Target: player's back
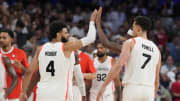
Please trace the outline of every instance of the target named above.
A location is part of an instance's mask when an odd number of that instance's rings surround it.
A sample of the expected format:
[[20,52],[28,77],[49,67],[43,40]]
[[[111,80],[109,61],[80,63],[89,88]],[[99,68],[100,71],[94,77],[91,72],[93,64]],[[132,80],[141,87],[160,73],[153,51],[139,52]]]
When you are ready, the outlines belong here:
[[63,53],[64,48],[63,44],[60,42],[56,42],[58,43],[46,43],[46,44],[42,46],[39,56],[39,70],[41,78],[39,83],[38,84],[37,95],[37,99],[41,99],[43,101],[52,101],[57,100],[61,101],[67,99],[68,95],[69,88],[69,82],[71,66],[71,59],[64,56],[64,51]]
[[156,65],[158,64],[159,56],[159,52],[157,47],[152,41],[146,40],[140,37],[137,37],[133,39],[129,39],[129,41],[133,41],[135,44],[133,49],[132,49],[130,57],[128,63],[127,67],[123,81],[124,84],[134,84],[143,85],[152,86],[154,88],[156,72]]

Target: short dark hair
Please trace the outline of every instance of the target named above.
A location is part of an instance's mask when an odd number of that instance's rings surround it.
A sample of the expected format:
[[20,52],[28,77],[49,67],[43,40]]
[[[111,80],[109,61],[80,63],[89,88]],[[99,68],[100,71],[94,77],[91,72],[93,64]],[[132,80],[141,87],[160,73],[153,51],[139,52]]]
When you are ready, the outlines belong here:
[[178,79],[178,75],[180,75],[180,72],[177,72],[175,76],[176,81]]
[[8,33],[8,35],[12,38],[14,38],[14,32],[8,29],[2,29],[1,28],[0,33],[3,32]]
[[136,16],[134,20],[136,25],[139,25],[142,29],[142,30],[147,32],[150,31],[151,27],[152,27],[152,23],[151,19],[145,16],[137,16],[137,18]]
[[62,30],[63,28],[67,28],[67,25],[62,22],[58,21],[55,21],[51,23],[50,28],[49,36],[48,36],[50,41],[54,38],[56,38],[56,34]]
[[18,19],[20,20],[17,20],[16,25],[16,27],[24,28],[25,26],[25,25],[22,20]]

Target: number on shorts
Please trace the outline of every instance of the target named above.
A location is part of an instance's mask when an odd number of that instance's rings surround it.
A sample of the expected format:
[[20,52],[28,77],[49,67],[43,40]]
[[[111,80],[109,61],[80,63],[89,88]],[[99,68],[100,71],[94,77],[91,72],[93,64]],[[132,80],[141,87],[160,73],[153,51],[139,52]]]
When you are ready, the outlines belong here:
[[51,72],[51,76],[55,76],[54,61],[52,61],[54,60],[50,61],[46,68],[46,72]]
[[149,55],[145,53],[142,54],[142,55],[147,58],[144,63],[141,67],[141,69],[144,69],[147,64],[151,59],[151,55]]

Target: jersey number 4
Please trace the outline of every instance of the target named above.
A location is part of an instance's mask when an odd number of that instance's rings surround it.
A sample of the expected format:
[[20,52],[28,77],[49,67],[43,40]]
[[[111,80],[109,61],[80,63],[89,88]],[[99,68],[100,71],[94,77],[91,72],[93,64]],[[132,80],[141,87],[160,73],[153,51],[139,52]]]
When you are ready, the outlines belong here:
[[141,69],[144,69],[147,64],[151,59],[151,55],[149,55],[145,53],[142,54],[142,55],[147,58],[144,63],[141,67]]
[[46,68],[46,72],[51,72],[51,76],[55,76],[54,61],[50,61]]

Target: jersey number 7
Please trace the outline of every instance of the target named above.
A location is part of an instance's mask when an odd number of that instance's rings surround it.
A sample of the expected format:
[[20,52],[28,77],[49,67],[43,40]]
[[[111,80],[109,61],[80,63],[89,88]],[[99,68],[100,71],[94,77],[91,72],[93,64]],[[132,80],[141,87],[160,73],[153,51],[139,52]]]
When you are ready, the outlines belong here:
[[46,68],[46,72],[51,72],[51,76],[55,76],[54,61],[52,59],[47,66]]
[[144,69],[147,64],[151,59],[151,55],[149,55],[145,53],[142,54],[142,55],[147,58],[143,65],[142,64],[141,69]]

